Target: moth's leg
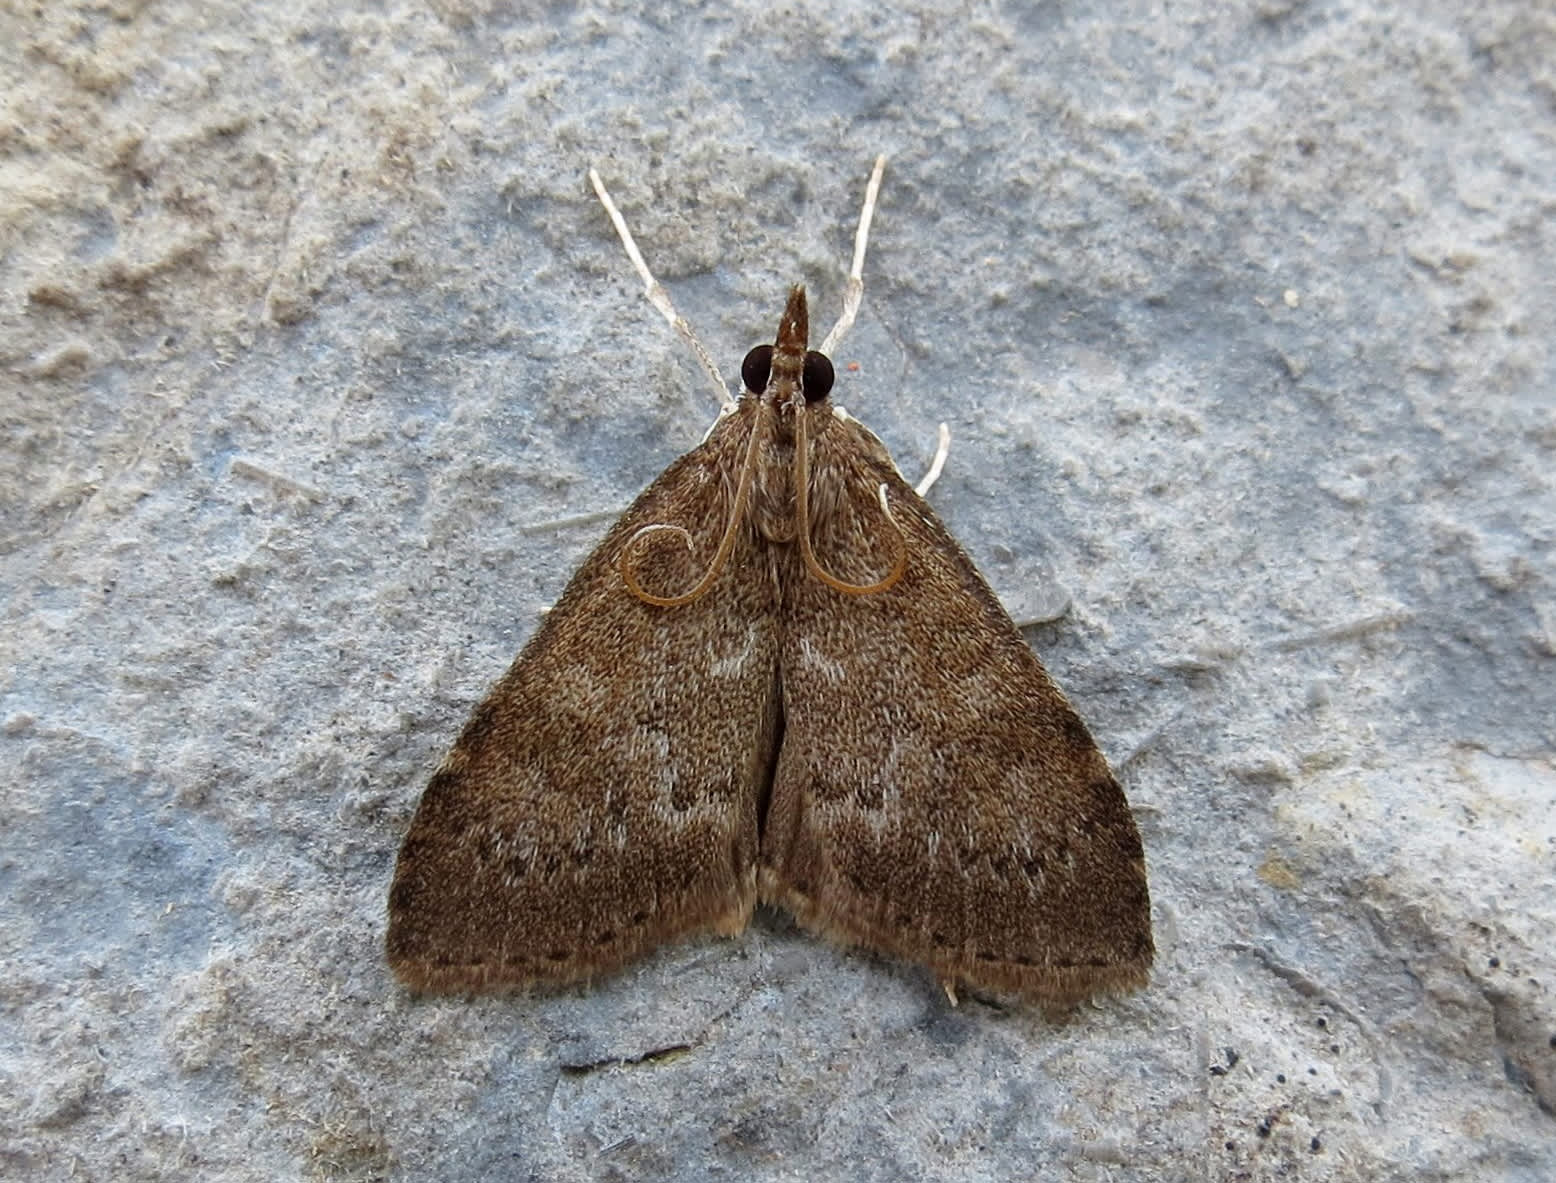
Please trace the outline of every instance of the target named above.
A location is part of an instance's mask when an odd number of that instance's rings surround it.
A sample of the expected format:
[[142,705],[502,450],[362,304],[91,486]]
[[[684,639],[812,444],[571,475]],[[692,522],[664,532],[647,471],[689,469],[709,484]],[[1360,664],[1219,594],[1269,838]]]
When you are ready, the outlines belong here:
[[820,346],[818,351],[829,357],[854,323],[863,295],[862,267],[870,229],[887,158],[882,154],[877,157],[869,180],[856,236],[852,265],[845,289],[843,312]]
[[732,410],[736,403],[711,354],[701,342],[690,325],[676,310],[666,290],[655,278],[647,266],[622,215],[609,194],[596,170],[591,168],[588,173],[592,186],[607,212],[637,273],[644,282],[646,296],[694,352],[699,362],[712,381],[726,410]]
[[950,436],[948,425],[942,421],[938,428],[936,450],[929,469],[915,487],[915,492],[921,497],[925,496],[941,475],[948,454],[950,443]]

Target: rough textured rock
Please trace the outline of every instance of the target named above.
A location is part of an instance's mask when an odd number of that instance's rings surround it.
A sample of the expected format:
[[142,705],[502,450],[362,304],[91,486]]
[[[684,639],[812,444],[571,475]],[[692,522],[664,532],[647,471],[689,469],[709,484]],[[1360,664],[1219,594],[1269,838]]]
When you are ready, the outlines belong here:
[[[1556,182],[1556,16],[1547,4],[1266,4],[719,7],[645,19],[635,8],[391,3],[383,5],[14,5],[0,16],[0,588],[0,1006],[0,1174],[17,1178],[622,1178],[1544,1180],[1556,1173]],[[1148,991],[1058,1017],[945,998],[916,970],[825,947],[768,914],[741,940],[680,946],[590,990],[525,1000],[412,1000],[391,981],[379,952],[391,859],[428,773],[604,524],[546,524],[619,506],[704,430],[713,408],[692,361],[646,305],[583,175],[600,166],[674,296],[730,371],[770,326],[791,281],[835,307],[865,174],[876,151],[891,155],[861,321],[839,358],[839,398],[918,472],[944,418],[956,442],[933,501],[1005,598],[1120,770],[1146,837],[1161,958]]]

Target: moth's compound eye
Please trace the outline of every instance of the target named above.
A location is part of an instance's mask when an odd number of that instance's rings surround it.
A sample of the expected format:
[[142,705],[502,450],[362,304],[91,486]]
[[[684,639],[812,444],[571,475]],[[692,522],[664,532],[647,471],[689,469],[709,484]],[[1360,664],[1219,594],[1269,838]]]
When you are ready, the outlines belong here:
[[767,386],[770,374],[773,349],[772,345],[760,345],[751,349],[742,361],[741,372],[742,382],[746,390],[756,394],[762,394]]
[[814,403],[827,397],[834,383],[834,368],[829,358],[817,351],[808,351],[804,359],[802,377],[802,389],[807,403]]

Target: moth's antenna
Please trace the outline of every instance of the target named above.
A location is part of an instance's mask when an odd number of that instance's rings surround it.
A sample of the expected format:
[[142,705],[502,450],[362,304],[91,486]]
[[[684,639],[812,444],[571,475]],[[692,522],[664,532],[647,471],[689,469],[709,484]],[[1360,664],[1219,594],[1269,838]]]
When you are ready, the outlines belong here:
[[837,322],[820,345],[819,352],[830,357],[834,349],[853,325],[862,300],[863,290],[862,268],[870,229],[887,158],[882,154],[877,157],[869,180],[856,236],[852,265],[845,289],[843,310]]
[[[588,173],[590,181],[612,222],[636,271],[645,284],[645,295],[695,353],[700,363],[717,388],[719,398],[726,409],[732,409],[736,404],[712,356],[700,341],[688,322],[677,312],[666,290],[655,278],[647,266],[622,215],[609,194],[597,171],[591,167]],[[884,162],[884,157],[877,165],[877,183],[880,168]],[[856,252],[856,271],[860,260]],[[857,310],[857,296],[854,301]]]

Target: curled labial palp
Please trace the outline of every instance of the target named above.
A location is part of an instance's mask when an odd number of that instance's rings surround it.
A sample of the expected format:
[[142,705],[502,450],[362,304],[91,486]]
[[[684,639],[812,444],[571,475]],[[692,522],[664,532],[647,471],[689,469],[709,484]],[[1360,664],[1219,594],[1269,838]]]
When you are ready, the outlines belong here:
[[709,590],[732,552],[748,506],[762,432],[762,417],[767,408],[759,406],[742,463],[736,493],[718,548],[705,573],[693,587],[680,595],[660,596],[645,590],[637,577],[637,563],[633,558],[634,547],[654,535],[668,531],[681,537],[690,551],[694,546],[694,538],[684,527],[662,523],[646,525],[633,534],[618,556],[618,567],[629,592],[640,601],[659,607],[676,607],[696,601]]
[[[759,403],[741,466],[735,495],[716,553],[695,585],[683,593],[666,596],[647,591],[638,577],[641,550],[654,536],[668,533],[679,537],[690,552],[695,548],[695,538],[685,527],[666,523],[647,524],[633,533],[618,556],[618,567],[629,592],[642,602],[659,607],[676,607],[691,603],[707,593],[730,558],[748,510],[767,416],[773,413],[769,404]],[[843,594],[859,596],[885,592],[903,577],[907,562],[907,544],[888,503],[885,484],[878,486],[879,505],[892,534],[896,556],[886,576],[871,584],[853,584],[839,578],[822,567],[815,554],[811,538],[809,440],[807,421],[812,409],[802,399],[795,404],[795,454],[793,475],[796,503],[796,537],[806,569],[827,586]]]

